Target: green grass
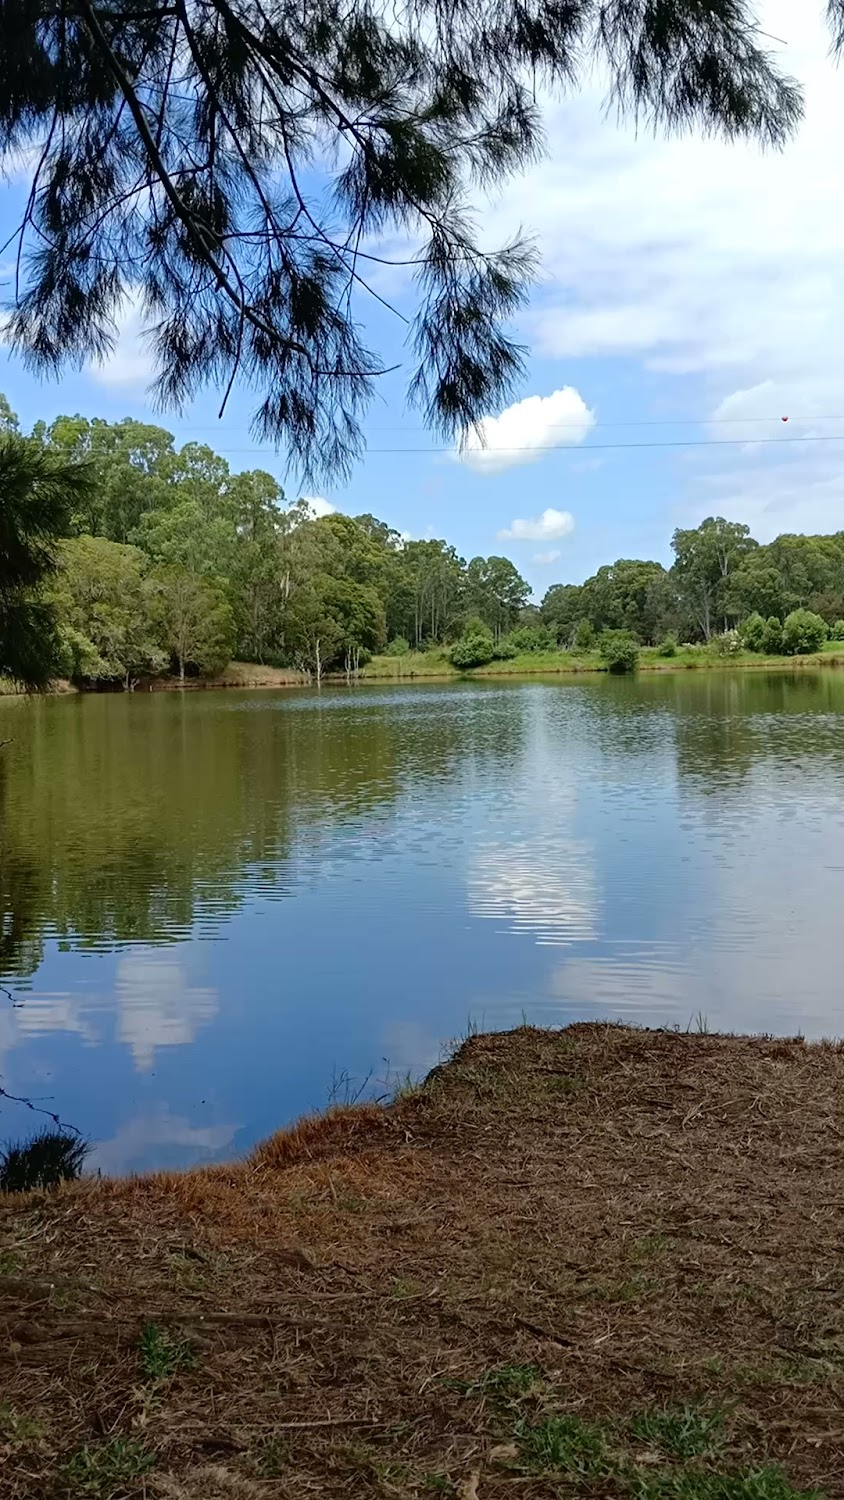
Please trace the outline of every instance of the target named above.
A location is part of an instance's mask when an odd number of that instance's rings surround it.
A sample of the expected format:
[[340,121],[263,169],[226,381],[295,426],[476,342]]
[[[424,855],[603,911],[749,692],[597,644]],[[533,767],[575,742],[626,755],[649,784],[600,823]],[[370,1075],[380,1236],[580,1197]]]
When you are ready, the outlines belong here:
[[606,1473],[609,1465],[606,1441],[601,1428],[574,1415],[552,1415],[536,1425],[520,1424],[515,1433],[520,1459],[524,1466],[536,1472],[561,1474],[569,1477],[594,1478]]
[[5,1276],[13,1276],[23,1268],[24,1261],[22,1256],[18,1253],[14,1251],[2,1251],[0,1254],[0,1275]]
[[13,1446],[24,1445],[38,1441],[43,1435],[43,1425],[35,1420],[21,1415],[7,1403],[0,1403],[0,1439]]
[[141,1332],[138,1345],[138,1362],[142,1379],[159,1382],[169,1379],[180,1369],[190,1367],[195,1361],[195,1350],[190,1340],[177,1336],[167,1329],[153,1323],[146,1323]]
[[[509,660],[493,662],[463,673],[454,668],[443,650],[411,652],[403,657],[375,656],[362,671],[363,679],[392,681],[425,678],[447,678],[534,675],[591,672],[604,672],[606,668],[597,651],[577,653],[563,650],[523,653]],[[727,656],[721,655],[702,645],[679,647],[673,657],[662,657],[657,647],[642,647],[638,665],[641,671],[671,671],[745,668],[791,669],[809,666],[844,666],[844,642],[827,641],[819,653],[808,656],[766,656],[744,651],[737,651]]]
[[116,1436],[101,1444],[84,1445],[75,1452],[60,1471],[59,1479],[65,1493],[72,1497],[84,1497],[88,1500],[115,1500],[153,1468],[156,1462],[155,1457],[138,1439]]
[[779,1467],[767,1465],[761,1468],[745,1469],[719,1474],[692,1468],[648,1474],[639,1473],[634,1480],[631,1492],[635,1500],[824,1500],[819,1491],[796,1490]]
[[649,1446],[678,1459],[712,1456],[726,1441],[723,1416],[720,1412],[705,1412],[686,1406],[678,1409],[661,1408],[644,1411],[630,1422],[630,1433]]
[[535,1388],[542,1375],[541,1369],[534,1365],[503,1365],[486,1371],[479,1381],[466,1386],[466,1394],[483,1393],[517,1400],[525,1396]]

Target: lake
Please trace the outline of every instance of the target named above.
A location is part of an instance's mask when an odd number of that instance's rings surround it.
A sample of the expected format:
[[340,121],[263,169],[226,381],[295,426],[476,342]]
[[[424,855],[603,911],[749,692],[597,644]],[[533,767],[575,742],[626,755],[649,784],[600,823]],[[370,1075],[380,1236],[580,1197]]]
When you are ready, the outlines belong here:
[[[97,1143],[94,1165],[113,1173],[232,1157],[303,1112],[358,1093],[379,1095],[438,1061],[443,1043],[468,1029],[607,1018],[647,1024],[824,1036],[844,1033],[838,924],[844,912],[844,673],[747,671],[345,688],[275,692],[197,692],[0,700],[0,813],[0,1079],[5,1089],[55,1110]],[[0,1139],[26,1135],[39,1121],[20,1106],[0,1100]]]

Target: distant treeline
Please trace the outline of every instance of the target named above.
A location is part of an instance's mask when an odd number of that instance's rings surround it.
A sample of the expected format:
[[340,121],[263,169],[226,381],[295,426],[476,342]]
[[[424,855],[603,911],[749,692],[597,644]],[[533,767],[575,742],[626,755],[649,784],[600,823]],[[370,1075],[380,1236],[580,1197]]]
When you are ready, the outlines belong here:
[[[354,670],[373,653],[458,643],[487,634],[513,651],[561,646],[585,649],[606,631],[626,631],[642,644],[708,640],[751,621],[747,639],[758,649],[778,649],[776,627],[798,610],[810,611],[832,632],[844,616],[844,532],[826,536],[784,535],[766,546],[756,544],[745,525],[716,518],[673,535],[674,564],[624,559],[603,567],[583,584],[554,584],[539,605],[530,604],[530,588],[510,559],[495,556],[463,560],[446,540],[409,540],[371,514],[316,516],[305,499],[288,500],[277,480],[261,469],[232,474],[225,460],[204,444],[189,443],[177,450],[171,433],[128,418],[116,423],[74,416],[36,424],[30,440],[52,456],[88,464],[91,480],[74,509],[58,550],[59,570],[41,586],[59,629],[62,674],[88,684],[131,684],[148,675],[210,673],[232,658],[296,667],[318,678],[325,670]],[[16,433],[18,421],[0,396],[0,431]]]

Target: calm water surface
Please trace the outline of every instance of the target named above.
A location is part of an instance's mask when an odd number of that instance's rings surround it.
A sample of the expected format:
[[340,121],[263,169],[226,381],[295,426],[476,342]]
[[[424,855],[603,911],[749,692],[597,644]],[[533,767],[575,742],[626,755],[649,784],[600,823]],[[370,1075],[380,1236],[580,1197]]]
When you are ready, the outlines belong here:
[[[229,1157],[298,1114],[368,1077],[370,1090],[436,1062],[443,1041],[467,1029],[604,1017],[685,1026],[703,1014],[711,1027],[827,1036],[844,1032],[840,952],[844,889],[844,673],[767,674],[746,672],[398,687],[315,692],[162,694],[0,702],[0,798],[0,1075],[5,1089],[49,1104],[98,1143],[96,1161],[106,1172]],[[0,1138],[27,1132],[33,1117],[3,1102]]]

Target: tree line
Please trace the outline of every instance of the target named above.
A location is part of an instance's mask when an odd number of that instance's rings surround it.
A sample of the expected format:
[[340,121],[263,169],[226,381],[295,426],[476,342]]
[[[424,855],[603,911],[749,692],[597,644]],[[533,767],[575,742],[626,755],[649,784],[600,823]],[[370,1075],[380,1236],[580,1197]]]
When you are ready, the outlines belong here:
[[304,498],[288,499],[276,478],[261,469],[236,473],[207,445],[191,442],[179,448],[164,428],[128,419],[116,422],[73,416],[37,424],[25,438],[6,400],[0,397],[0,499],[2,503],[0,610],[0,671],[34,686],[60,675],[90,686],[132,686],[141,679],[170,674],[185,677],[219,670],[232,658],[296,668],[318,680],[326,671],[356,672],[372,653],[449,648],[454,664],[463,668],[526,651],[604,647],[604,660],[614,659],[606,639],[649,645],[718,640],[769,652],[813,649],[844,620],[844,532],[825,536],[786,535],[760,546],[743,524],[715,517],[673,534],[674,564],[623,559],[603,567],[582,584],[554,584],[539,604],[530,602],[530,587],[509,558],[494,556],[463,559],[445,539],[410,540],[371,514],[317,516]]

